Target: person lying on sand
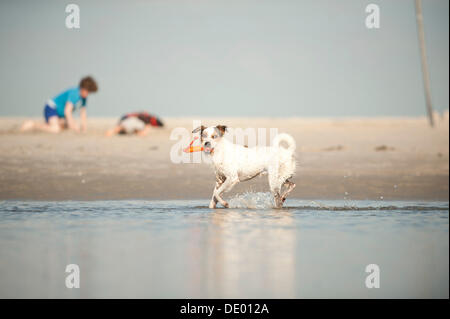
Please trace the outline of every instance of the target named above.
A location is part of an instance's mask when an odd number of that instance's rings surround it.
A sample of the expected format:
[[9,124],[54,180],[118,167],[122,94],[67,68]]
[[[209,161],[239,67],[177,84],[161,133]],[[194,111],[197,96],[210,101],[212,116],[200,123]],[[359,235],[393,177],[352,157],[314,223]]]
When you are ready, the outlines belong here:
[[80,126],[74,121],[73,112],[80,106],[81,131],[86,133],[87,127],[87,119],[86,106],[88,94],[97,92],[98,88],[96,81],[90,76],[84,78],[80,81],[79,86],[70,88],[62,92],[53,98],[48,100],[44,108],[44,113],[45,123],[37,123],[33,121],[27,121],[22,125],[21,130],[22,132],[36,129],[41,131],[53,133],[58,133],[63,129],[67,128],[80,133]]
[[105,136],[112,136],[116,134],[136,134],[140,136],[146,136],[149,132],[152,127],[160,127],[164,126],[163,122],[158,118],[145,112],[136,112],[134,113],[129,113],[122,116],[118,123],[114,128],[107,131]]

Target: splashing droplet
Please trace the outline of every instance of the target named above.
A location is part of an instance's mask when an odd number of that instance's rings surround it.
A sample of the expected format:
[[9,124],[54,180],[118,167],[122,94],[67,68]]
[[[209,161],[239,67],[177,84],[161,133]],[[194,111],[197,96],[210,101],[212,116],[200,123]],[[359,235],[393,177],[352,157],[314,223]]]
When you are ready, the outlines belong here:
[[275,207],[272,195],[271,193],[259,192],[248,192],[241,194],[237,195],[229,200],[229,208],[241,208],[262,209],[267,209]]

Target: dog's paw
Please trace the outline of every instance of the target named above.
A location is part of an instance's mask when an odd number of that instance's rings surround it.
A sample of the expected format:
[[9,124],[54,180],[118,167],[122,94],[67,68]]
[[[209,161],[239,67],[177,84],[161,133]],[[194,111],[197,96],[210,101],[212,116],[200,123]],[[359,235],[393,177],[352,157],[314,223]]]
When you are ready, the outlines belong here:
[[215,202],[211,202],[209,205],[210,210],[211,209],[215,209],[216,207],[216,203]]
[[223,205],[225,208],[229,208],[229,204],[226,202],[224,202]]

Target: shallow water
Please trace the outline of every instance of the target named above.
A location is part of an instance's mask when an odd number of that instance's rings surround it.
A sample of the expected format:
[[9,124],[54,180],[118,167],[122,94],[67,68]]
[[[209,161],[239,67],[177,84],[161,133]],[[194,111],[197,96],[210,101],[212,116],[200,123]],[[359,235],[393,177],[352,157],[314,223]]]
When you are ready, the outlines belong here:
[[[165,298],[439,298],[449,298],[449,202],[325,201],[288,200],[284,209],[272,209],[268,194],[252,193],[238,196],[230,200],[230,209],[208,209],[208,200],[174,201],[112,201],[66,202],[8,201],[0,202],[0,298],[21,297],[102,298],[106,297]],[[77,264],[80,268],[80,289],[69,289],[65,287],[66,264]],[[376,263],[380,269],[380,288],[367,289],[365,266]]]

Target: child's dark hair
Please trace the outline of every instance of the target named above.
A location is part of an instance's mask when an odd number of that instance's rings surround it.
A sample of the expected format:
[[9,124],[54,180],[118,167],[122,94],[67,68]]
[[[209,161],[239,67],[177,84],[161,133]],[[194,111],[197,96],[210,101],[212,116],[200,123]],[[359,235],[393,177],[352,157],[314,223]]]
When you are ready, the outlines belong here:
[[85,89],[89,92],[92,93],[97,92],[98,88],[96,81],[90,76],[88,76],[81,79],[80,84],[79,83],[80,88]]

